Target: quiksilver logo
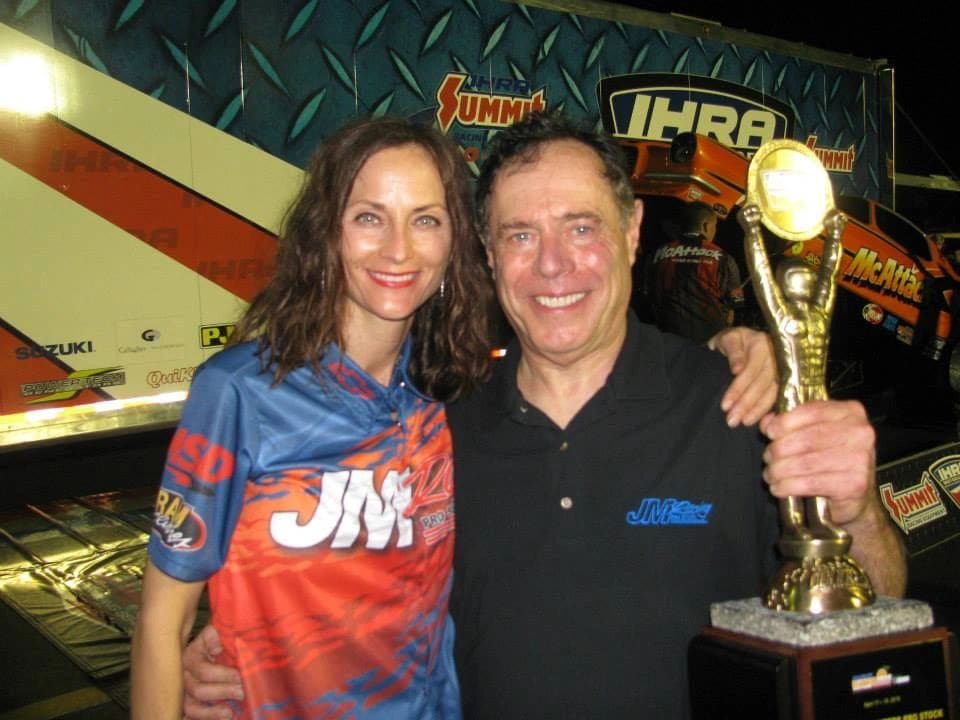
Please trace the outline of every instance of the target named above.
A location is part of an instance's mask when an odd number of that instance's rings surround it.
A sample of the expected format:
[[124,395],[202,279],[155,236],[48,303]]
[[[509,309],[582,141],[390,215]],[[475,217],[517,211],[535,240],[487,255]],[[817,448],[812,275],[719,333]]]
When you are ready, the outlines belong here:
[[626,513],[626,521],[629,525],[636,526],[665,525],[706,525],[712,508],[712,503],[695,503],[674,498],[644,498],[639,507]]

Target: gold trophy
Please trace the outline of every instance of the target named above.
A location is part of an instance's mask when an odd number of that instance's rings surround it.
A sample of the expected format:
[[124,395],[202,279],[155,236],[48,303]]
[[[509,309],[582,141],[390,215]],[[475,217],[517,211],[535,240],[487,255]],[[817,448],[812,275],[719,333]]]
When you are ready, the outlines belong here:
[[[946,629],[933,627],[932,609],[923,602],[875,596],[867,575],[848,554],[852,538],[831,522],[826,498],[789,497],[780,501],[782,532],[778,545],[785,560],[766,596],[712,603],[710,625],[691,641],[688,656],[692,720],[763,717],[773,720],[952,717],[953,640]],[[746,254],[757,296],[773,336],[781,378],[778,408],[783,413],[808,400],[826,399],[825,376],[829,327],[842,248],[841,238],[846,218],[835,209],[828,175],[812,151],[795,141],[775,140],[760,147],[749,168],[747,202],[739,217],[745,231]],[[765,247],[761,225],[780,238],[799,243],[824,235],[823,253],[780,262],[775,274]]]
[[[745,251],[756,294],[774,342],[780,376],[778,412],[786,412],[807,401],[828,399],[825,383],[830,320],[836,294],[836,282],[842,250],[841,238],[846,219],[835,207],[829,177],[813,151],[792,140],[776,140],[759,148],[748,169],[747,203],[738,217],[745,231]],[[764,600],[768,608],[817,614],[835,610],[861,608],[874,603],[875,595],[868,577],[848,552],[852,541],[848,533],[831,523],[826,497],[789,497],[779,501],[782,532],[778,545],[784,560]],[[825,233],[824,251],[817,266],[797,257],[780,261],[775,276],[764,243],[761,224],[775,235],[790,242],[805,242]]]

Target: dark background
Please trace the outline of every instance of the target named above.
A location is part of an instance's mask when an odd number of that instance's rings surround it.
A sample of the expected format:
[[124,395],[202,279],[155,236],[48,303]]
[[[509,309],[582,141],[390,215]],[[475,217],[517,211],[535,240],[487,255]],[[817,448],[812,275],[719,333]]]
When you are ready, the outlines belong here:
[[877,4],[814,1],[798,3],[705,2],[701,0],[622,0],[619,4],[647,10],[685,15],[716,21],[727,27],[800,42],[810,46],[876,60],[884,59],[895,69],[897,159],[898,171],[919,174],[935,174],[956,177],[955,169],[960,168],[960,146],[953,111],[958,108],[954,97],[958,83],[952,73],[956,66],[957,29],[947,12],[947,6],[925,2],[902,3],[889,10]]

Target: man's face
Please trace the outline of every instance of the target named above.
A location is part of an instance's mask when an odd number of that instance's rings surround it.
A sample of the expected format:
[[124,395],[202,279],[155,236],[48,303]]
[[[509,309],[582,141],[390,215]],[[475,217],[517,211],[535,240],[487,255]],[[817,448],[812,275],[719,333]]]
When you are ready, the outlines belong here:
[[705,242],[713,242],[716,236],[717,228],[717,215],[709,215],[704,221],[702,230]]
[[587,145],[568,139],[543,144],[534,163],[506,165],[495,178],[488,202],[488,261],[494,272],[498,298],[527,355],[535,355],[559,365],[569,365],[593,353],[617,353],[625,335],[627,310],[631,291],[631,268],[637,251],[642,204],[638,201],[625,219],[598,157]]

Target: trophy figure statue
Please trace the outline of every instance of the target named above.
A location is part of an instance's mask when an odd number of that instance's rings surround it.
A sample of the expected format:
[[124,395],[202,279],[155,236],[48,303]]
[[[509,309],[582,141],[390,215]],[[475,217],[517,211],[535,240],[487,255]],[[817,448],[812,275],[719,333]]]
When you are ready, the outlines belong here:
[[[834,206],[829,177],[812,151],[796,141],[776,140],[761,146],[749,167],[747,203],[738,217],[745,231],[745,251],[756,294],[774,342],[780,377],[778,412],[786,412],[807,401],[828,398],[825,383],[830,320],[834,304],[845,218]],[[821,613],[834,610],[859,608],[872,604],[875,596],[868,577],[848,553],[851,542],[849,534],[831,522],[826,497],[790,497],[779,500],[782,532],[778,545],[784,561],[764,601],[770,609]],[[820,257],[783,259],[774,274],[764,242],[761,224],[781,239],[801,243],[825,233],[824,251]]]

